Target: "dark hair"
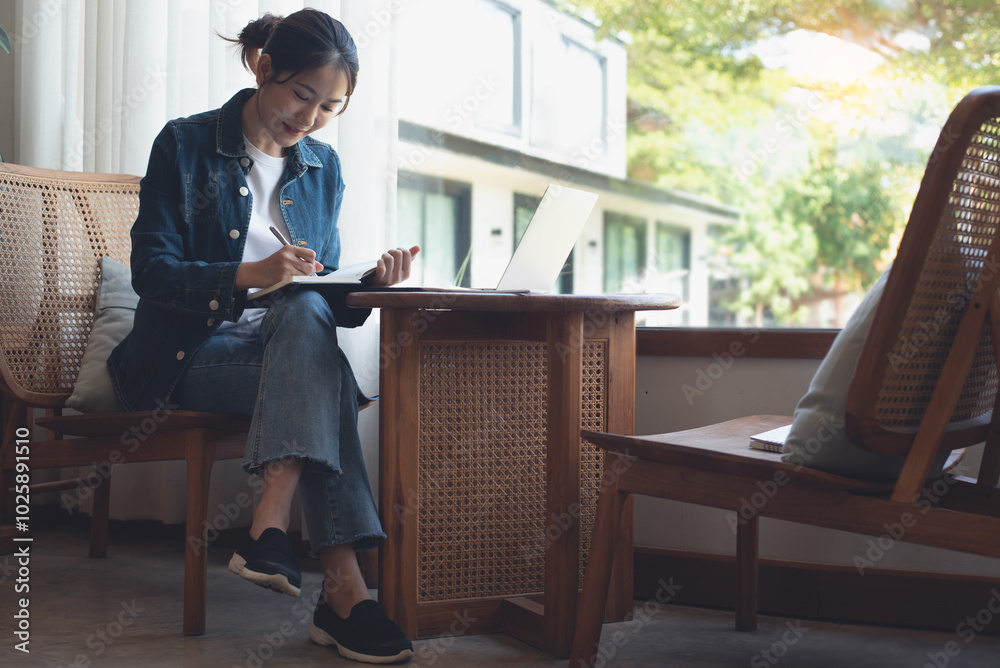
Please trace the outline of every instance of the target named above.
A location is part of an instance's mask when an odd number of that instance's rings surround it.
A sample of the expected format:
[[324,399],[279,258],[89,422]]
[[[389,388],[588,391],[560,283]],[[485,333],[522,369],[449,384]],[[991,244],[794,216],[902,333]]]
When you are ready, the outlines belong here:
[[[282,18],[269,13],[247,24],[236,39],[223,38],[241,46],[241,60],[245,68],[252,71],[251,62],[256,62],[257,52],[269,55],[272,65],[272,74],[265,83],[283,83],[303,71],[332,65],[342,70],[348,79],[347,104],[356,86],[359,67],[358,52],[354,40],[341,22],[320,11],[306,8]],[[283,80],[276,80],[278,73],[290,72]],[[346,104],[340,113],[346,109]]]

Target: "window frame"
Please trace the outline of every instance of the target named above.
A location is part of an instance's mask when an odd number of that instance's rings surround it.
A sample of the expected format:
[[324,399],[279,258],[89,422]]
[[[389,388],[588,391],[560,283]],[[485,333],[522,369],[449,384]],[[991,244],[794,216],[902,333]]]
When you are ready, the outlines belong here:
[[741,343],[740,357],[751,359],[823,359],[840,330],[836,329],[699,328],[689,327],[665,328],[640,328],[636,329],[636,356],[677,357],[709,357],[730,353],[735,343]]
[[512,70],[513,74],[512,89],[512,123],[508,124],[481,120],[477,115],[474,121],[476,126],[486,130],[501,132],[519,139],[523,133],[523,83],[524,79],[523,36],[523,19],[521,10],[499,0],[482,0],[511,16],[513,36],[512,52],[513,56]]
[[609,78],[607,57],[598,51],[563,33],[562,38],[564,46],[564,58],[569,59],[569,48],[577,48],[592,55],[599,65],[601,76],[600,88],[601,98],[601,112],[599,136],[594,138],[606,150],[607,145],[608,119],[609,109],[608,90]]

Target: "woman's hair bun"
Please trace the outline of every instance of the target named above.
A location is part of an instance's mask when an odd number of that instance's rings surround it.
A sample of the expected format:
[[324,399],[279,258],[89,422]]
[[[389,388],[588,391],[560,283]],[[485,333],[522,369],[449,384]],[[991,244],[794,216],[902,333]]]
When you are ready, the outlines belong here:
[[229,38],[219,35],[224,39],[240,46],[240,58],[243,66],[254,74],[257,57],[278,24],[282,21],[282,17],[267,13],[257,19],[252,20],[242,29],[236,39]]

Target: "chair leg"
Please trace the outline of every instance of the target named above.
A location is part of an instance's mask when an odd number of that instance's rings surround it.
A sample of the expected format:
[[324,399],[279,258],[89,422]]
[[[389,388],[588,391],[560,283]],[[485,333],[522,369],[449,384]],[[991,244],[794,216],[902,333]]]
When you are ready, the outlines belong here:
[[598,651],[601,632],[611,579],[615,548],[623,511],[630,494],[618,491],[618,484],[601,489],[599,498],[582,592],[580,597],[570,660],[570,666],[592,666]]
[[[0,461],[9,448],[15,448],[17,428],[28,424],[28,410],[25,404],[18,401],[8,402],[6,395],[3,395],[3,405],[10,404],[10,410],[6,417],[6,421],[3,426],[3,441],[0,445]],[[13,523],[15,519],[14,504],[14,494],[12,489],[15,483],[15,472],[11,470],[0,469],[0,521],[7,523]]]
[[0,473],[0,522],[8,524],[13,524],[15,520],[14,504],[13,502],[14,496],[12,490],[15,484],[14,472],[9,470],[2,470]]
[[186,636],[204,634],[206,623],[207,555],[208,549],[204,528],[207,515],[211,468],[213,464],[210,446],[202,434],[188,436],[186,448],[187,480],[186,530],[184,578],[183,631]]
[[759,517],[755,516],[743,523],[737,525],[737,540],[736,551],[737,573],[736,629],[742,631],[752,631],[757,629],[758,592],[758,557]]
[[89,558],[102,558],[107,554],[110,501],[111,478],[109,474],[94,490],[91,520]]

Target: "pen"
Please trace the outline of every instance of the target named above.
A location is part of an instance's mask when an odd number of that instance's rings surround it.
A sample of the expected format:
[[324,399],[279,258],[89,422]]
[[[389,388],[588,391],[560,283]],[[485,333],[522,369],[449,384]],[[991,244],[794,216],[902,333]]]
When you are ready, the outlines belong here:
[[284,245],[291,245],[291,244],[276,227],[272,225],[269,229],[276,238]]
[[[284,236],[275,226],[271,225],[269,228],[272,234],[284,245],[292,245]],[[300,258],[303,262],[309,262],[305,258]]]

